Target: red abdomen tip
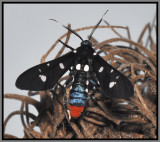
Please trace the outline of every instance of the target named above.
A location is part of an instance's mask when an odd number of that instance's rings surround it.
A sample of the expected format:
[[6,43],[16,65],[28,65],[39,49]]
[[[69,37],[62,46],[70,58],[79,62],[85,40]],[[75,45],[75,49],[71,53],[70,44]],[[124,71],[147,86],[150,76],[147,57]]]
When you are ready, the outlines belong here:
[[82,113],[84,109],[84,106],[79,106],[81,107],[75,106],[73,106],[69,104],[69,106],[71,117],[76,118],[77,118],[81,115],[81,111]]

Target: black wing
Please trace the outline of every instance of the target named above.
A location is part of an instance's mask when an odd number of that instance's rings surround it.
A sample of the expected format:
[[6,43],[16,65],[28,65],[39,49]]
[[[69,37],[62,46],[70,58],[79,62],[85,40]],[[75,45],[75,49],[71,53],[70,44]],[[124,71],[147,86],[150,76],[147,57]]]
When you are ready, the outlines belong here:
[[97,55],[92,58],[94,58],[93,67],[97,77],[100,83],[100,85],[102,89],[102,93],[110,97],[117,98],[124,98],[124,99],[132,96],[134,92],[134,90],[133,86],[127,77],[126,77],[121,73],[113,67],[110,65],[98,55]]
[[74,59],[75,57],[73,52],[71,52],[61,57],[51,61],[40,64],[29,69],[20,75],[16,81],[16,87],[21,89],[26,90],[40,91],[50,89],[54,87],[54,86],[57,82],[69,68],[73,65],[75,60]]

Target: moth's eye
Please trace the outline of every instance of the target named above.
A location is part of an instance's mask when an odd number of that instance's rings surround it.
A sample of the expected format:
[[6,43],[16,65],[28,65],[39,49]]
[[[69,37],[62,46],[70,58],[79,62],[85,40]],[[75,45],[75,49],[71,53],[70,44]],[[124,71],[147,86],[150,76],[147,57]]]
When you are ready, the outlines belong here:
[[92,44],[93,43],[89,42],[89,45],[92,46]]

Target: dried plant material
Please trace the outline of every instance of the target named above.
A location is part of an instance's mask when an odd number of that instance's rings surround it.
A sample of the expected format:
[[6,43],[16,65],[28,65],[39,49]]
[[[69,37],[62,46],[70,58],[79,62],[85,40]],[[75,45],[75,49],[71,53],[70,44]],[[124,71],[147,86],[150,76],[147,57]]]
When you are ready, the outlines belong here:
[[[146,42],[150,42],[150,48],[146,48],[142,43],[143,36],[146,30],[151,28],[150,24],[146,24],[139,37],[137,42],[131,40],[131,35],[128,27],[112,26],[107,22],[105,23],[109,26],[100,26],[97,28],[110,28],[120,37],[108,39],[102,42],[98,42],[95,38],[92,37],[93,47],[104,59],[130,79],[134,86],[134,96],[128,100],[111,98],[104,97],[101,93],[101,88],[99,88],[94,97],[89,100],[82,115],[77,119],[69,119],[67,111],[64,105],[64,94],[69,92],[71,88],[66,88],[65,92],[62,86],[64,82],[71,79],[69,75],[62,77],[51,91],[29,91],[28,96],[24,96],[15,94],[5,94],[4,99],[14,99],[22,102],[21,109],[13,112],[6,118],[4,124],[3,137],[6,139],[10,138],[13,139],[18,139],[17,137],[5,133],[5,129],[8,121],[15,115],[20,115],[21,121],[24,128],[24,139],[97,139],[157,139],[157,94],[157,84],[156,45],[152,38],[151,30],[149,30],[148,41]],[[70,38],[70,31],[60,37],[44,55],[41,60],[42,64],[45,60],[52,50],[54,53],[54,49],[57,44],[59,39],[66,37],[65,43],[67,44]],[[129,38],[126,38],[116,31],[115,28],[120,28],[126,30]],[[38,112],[38,116],[36,116],[30,112],[28,104],[34,106]],[[128,46],[112,45],[113,42],[117,42],[119,41],[130,44]],[[63,54],[65,47],[63,46],[55,57],[58,58]],[[76,31],[92,29],[93,25],[89,27],[74,29]],[[40,102],[32,98],[32,97],[40,94]],[[37,127],[41,128],[39,133],[33,128]]]

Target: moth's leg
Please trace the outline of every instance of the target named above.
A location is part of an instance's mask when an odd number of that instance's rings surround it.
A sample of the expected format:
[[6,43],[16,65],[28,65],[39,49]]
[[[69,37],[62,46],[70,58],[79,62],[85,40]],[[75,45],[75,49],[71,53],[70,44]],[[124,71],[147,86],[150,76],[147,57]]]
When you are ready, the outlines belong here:
[[[91,98],[92,100],[96,101],[94,97],[95,93],[96,95],[97,90],[96,90],[94,91],[89,95],[88,96],[86,99],[86,104],[84,110],[86,110],[87,106],[88,108],[88,103]],[[85,113],[82,113],[80,117],[80,119],[83,119],[83,117]],[[84,112],[85,112],[86,111],[84,111]]]
[[[67,87],[65,87],[60,84],[58,84],[61,88],[63,92],[64,97],[63,102],[63,107],[65,114],[66,117],[68,121],[69,122],[71,118],[70,112],[67,106],[67,90],[66,92],[67,88]],[[68,89],[69,89],[70,88],[68,88]],[[69,92],[69,91],[68,90],[68,92]]]
[[73,79],[73,76],[70,72],[69,77],[65,82],[63,86],[65,89],[72,85],[73,81],[72,83]]
[[70,124],[71,116],[70,111],[67,106],[67,93],[65,93],[64,96],[64,102],[63,107],[64,105],[64,111],[67,119]]
[[94,86],[92,87],[93,91],[97,91],[99,86],[101,86],[98,84],[100,83],[95,80],[91,78],[90,77],[89,83]]
[[93,91],[89,94],[91,95],[88,95],[87,100],[87,103],[89,99],[93,99],[92,100],[94,99],[95,102],[97,100],[95,100],[94,96],[98,90],[99,86],[100,86],[98,81],[92,78],[94,77],[91,75],[89,80],[89,84],[91,88],[92,87],[91,89],[90,87],[90,91]]

